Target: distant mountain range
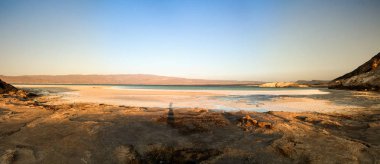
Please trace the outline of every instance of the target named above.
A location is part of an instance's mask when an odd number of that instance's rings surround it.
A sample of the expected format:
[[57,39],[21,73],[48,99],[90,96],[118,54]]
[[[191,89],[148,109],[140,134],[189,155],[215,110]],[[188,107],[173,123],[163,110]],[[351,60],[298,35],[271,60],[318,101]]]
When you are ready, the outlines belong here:
[[262,84],[265,82],[255,81],[244,81],[222,80],[212,80],[196,79],[192,79],[173,77],[162,76],[141,74],[126,74],[124,75],[39,75],[17,76],[4,76],[0,75],[0,79],[12,84],[117,84],[140,85],[257,85]]

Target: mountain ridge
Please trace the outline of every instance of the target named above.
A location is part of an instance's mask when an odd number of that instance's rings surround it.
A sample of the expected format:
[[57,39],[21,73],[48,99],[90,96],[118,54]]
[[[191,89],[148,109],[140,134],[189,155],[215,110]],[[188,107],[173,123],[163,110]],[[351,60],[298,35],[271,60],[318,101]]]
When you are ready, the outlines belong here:
[[144,74],[122,74],[102,75],[98,75],[94,74],[90,75],[84,75],[77,74],[73,75],[34,75],[12,76],[6,76],[0,75],[0,78],[9,83],[14,84],[109,84],[142,85],[256,85],[264,83],[259,81],[248,81],[226,80],[217,80],[195,79],[185,78],[165,76]]

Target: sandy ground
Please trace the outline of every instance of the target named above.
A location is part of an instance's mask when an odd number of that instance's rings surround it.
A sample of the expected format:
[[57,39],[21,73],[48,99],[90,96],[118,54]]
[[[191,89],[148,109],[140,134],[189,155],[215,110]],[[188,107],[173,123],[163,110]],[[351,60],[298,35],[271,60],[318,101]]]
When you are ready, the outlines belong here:
[[62,88],[51,88],[48,95],[27,99],[5,95],[0,96],[0,163],[380,163],[380,95],[376,93],[366,92],[336,91],[332,90],[330,94],[304,95],[284,95],[268,100],[263,100],[264,104],[276,106],[287,103],[295,103],[297,107],[311,100],[345,108],[341,110],[318,112],[291,112],[275,111],[267,112],[241,111],[220,111],[201,108],[175,108],[170,103],[167,108],[153,107],[133,107],[125,105],[108,105],[104,103],[84,102],[78,102],[74,103],[53,92],[61,92]]

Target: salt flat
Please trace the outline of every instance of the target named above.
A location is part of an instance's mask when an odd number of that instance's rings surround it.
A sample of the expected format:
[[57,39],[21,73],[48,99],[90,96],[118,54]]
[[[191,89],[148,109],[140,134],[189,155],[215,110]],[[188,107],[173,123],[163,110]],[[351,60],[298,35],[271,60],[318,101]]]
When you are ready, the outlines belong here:
[[[142,107],[157,107],[166,108],[172,103],[173,108],[202,108],[219,110],[234,111],[242,110],[253,111],[278,111],[299,112],[303,111],[326,112],[331,112],[342,111],[348,108],[361,108],[353,104],[342,104],[333,103],[329,98],[337,93],[344,93],[349,94],[349,91],[337,91],[313,88],[305,89],[284,89],[252,90],[179,90],[157,89],[122,89],[111,86],[87,85],[20,85],[16,87],[27,88],[43,89],[57,92],[56,94],[62,96],[62,100],[65,100],[70,103],[78,103],[82,102],[93,103],[101,103],[117,105],[135,106]],[[323,97],[319,99],[312,98],[316,96]]]

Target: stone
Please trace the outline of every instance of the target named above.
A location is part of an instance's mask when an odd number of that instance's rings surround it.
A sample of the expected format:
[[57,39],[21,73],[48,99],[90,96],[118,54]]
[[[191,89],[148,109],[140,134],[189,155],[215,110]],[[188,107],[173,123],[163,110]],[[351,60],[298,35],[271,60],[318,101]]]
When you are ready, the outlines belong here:
[[245,117],[239,119],[238,123],[236,124],[239,126],[243,128],[243,130],[248,131],[254,127],[257,127],[271,129],[273,128],[273,126],[272,124],[268,122],[260,121],[260,122],[252,118],[251,117],[250,115],[246,115]]
[[378,122],[372,122],[368,123],[368,127],[371,128],[380,128],[380,121],[376,121]]
[[9,92],[15,93],[19,90],[15,87],[5,82],[0,79],[0,94],[11,93]]
[[273,129],[272,128],[272,124],[268,122],[258,122],[257,126],[261,128]]
[[246,127],[255,126],[257,124],[257,120],[255,120],[250,117],[250,115],[246,115],[244,118],[243,116],[242,125]]
[[305,120],[309,117],[305,116],[296,116],[296,118],[302,121],[307,121]]
[[11,149],[5,151],[5,153],[1,156],[0,160],[0,164],[11,164],[14,160],[16,155],[16,151],[14,150],[9,150]]
[[115,155],[117,162],[115,163],[137,163],[135,164],[140,163],[140,156],[136,151],[132,145],[123,145],[116,147],[114,151],[114,155]]

